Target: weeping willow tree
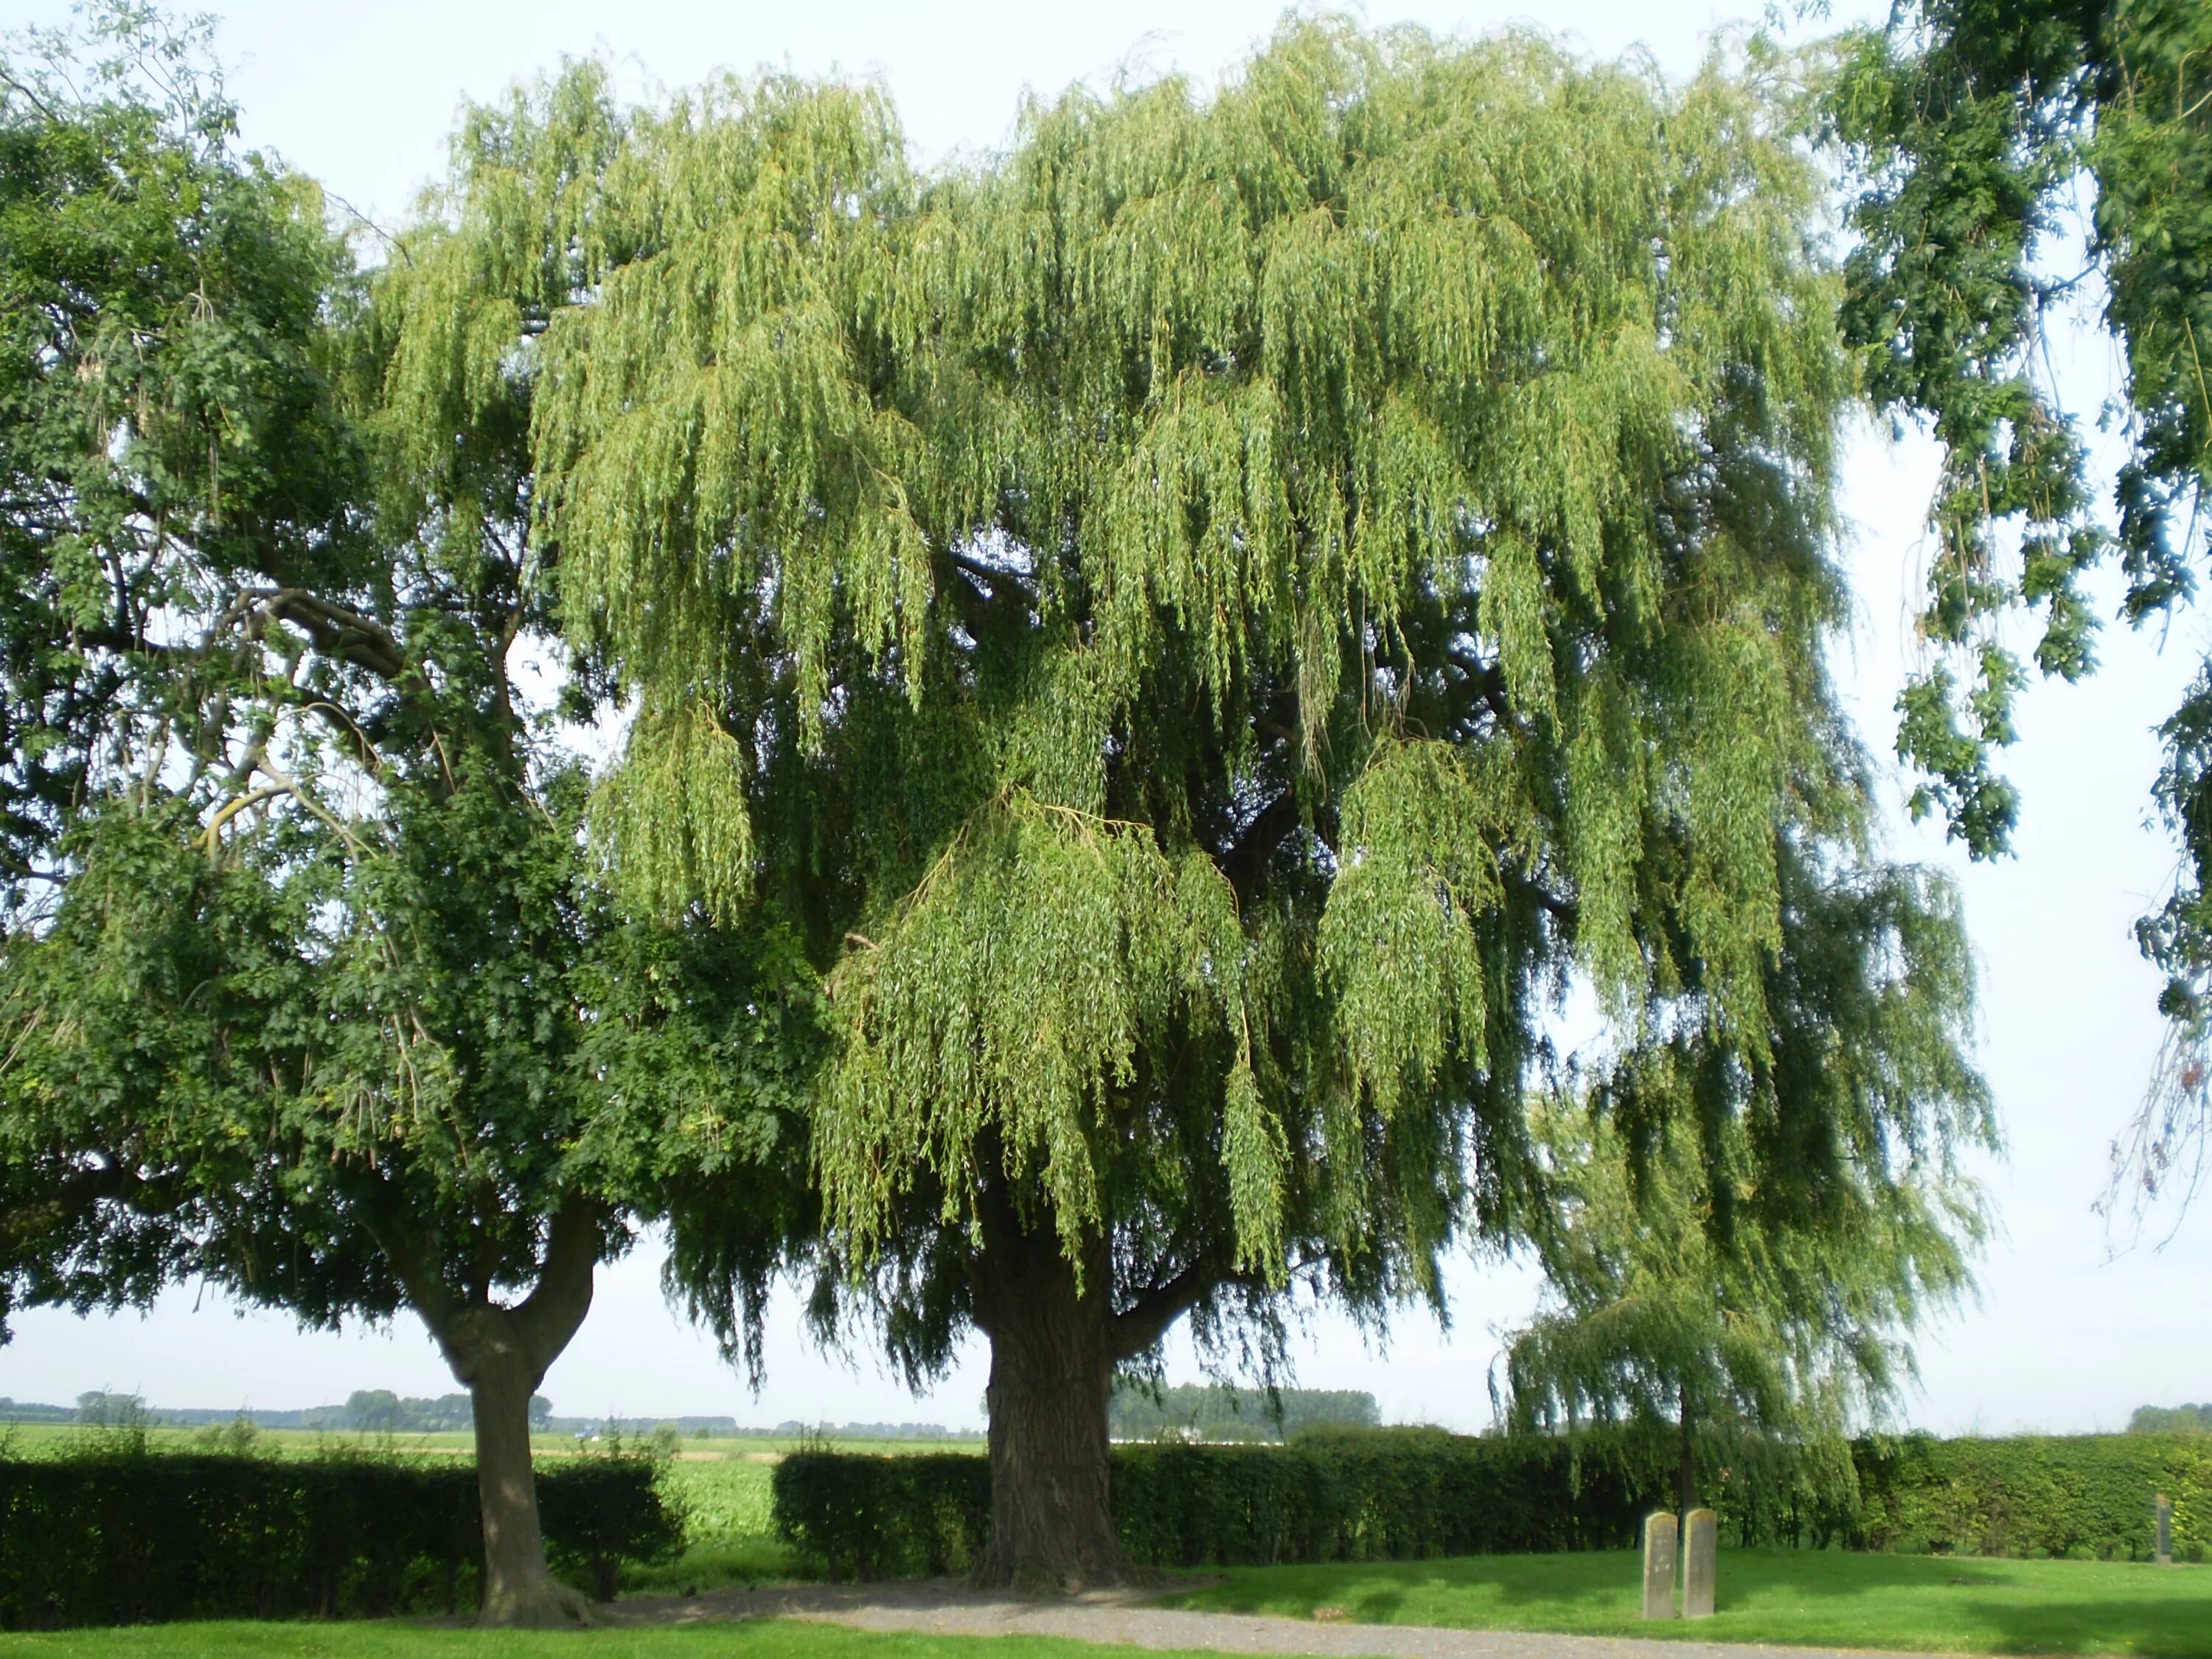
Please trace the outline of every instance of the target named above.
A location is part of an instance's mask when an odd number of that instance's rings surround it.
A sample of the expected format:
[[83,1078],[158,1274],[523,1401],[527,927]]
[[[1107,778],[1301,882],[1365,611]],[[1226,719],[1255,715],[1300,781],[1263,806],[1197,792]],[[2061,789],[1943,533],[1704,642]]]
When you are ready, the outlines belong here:
[[[1681,1509],[1696,1504],[1700,1451],[1740,1472],[1772,1450],[1849,1470],[1837,1443],[1891,1410],[1914,1370],[1909,1337],[1926,1315],[1950,1305],[1971,1286],[1969,1260],[1986,1226],[1978,1192],[1958,1165],[1960,1148],[1996,1145],[1985,1085],[1964,1057],[1972,970],[1954,901],[1940,885],[1910,870],[1876,867],[1822,886],[1785,865],[1785,944],[1768,997],[1778,1017],[1774,1048],[1804,1074],[1766,1101],[1731,1107],[1721,1056],[1696,1037],[1621,1056],[1580,1098],[1563,1097],[1535,1113],[1533,1130],[1553,1197],[1534,1240],[1547,1282],[1535,1316],[1510,1339],[1492,1395],[1513,1428],[1558,1431],[1599,1422],[1674,1423]],[[1771,1109],[1787,1102],[1804,1133],[1837,1134],[1835,1176],[1812,1195],[1761,1180],[1775,1157],[1759,1140],[1790,1131]],[[1788,983],[1784,963],[1822,968]]]
[[[983,1579],[1095,1583],[1126,1571],[1108,1513],[1108,1399],[1116,1371],[1145,1370],[1170,1326],[1267,1362],[1294,1283],[1369,1316],[1440,1292],[1437,1263],[1455,1241],[1522,1236],[1547,1203],[1523,1107],[1551,1000],[1579,976],[1637,1043],[1695,1031],[1717,1056],[1713,1110],[1768,1111],[1783,1132],[1749,1142],[1762,1179],[1814,1203],[1898,1101],[1832,1098],[1777,1045],[1776,964],[1791,951],[1783,869],[1842,880],[1863,853],[1864,787],[1821,663],[1846,597],[1829,558],[1833,432],[1852,387],[1833,328],[1836,286],[1810,240],[1818,193],[1768,63],[1717,64],[1680,88],[1518,35],[1474,45],[1296,23],[1210,96],[1180,81],[1030,106],[1006,155],[921,176],[880,94],[847,84],[723,82],[637,118],[594,185],[585,280],[541,340],[533,416],[539,548],[558,562],[568,629],[616,665],[637,713],[598,822],[638,893],[721,912],[771,901],[802,917],[836,1027],[811,1126],[825,1229],[821,1313],[867,1318],[916,1379],[942,1367],[968,1329],[988,1339],[994,1527]],[[712,1227],[678,1266],[712,1308]]]

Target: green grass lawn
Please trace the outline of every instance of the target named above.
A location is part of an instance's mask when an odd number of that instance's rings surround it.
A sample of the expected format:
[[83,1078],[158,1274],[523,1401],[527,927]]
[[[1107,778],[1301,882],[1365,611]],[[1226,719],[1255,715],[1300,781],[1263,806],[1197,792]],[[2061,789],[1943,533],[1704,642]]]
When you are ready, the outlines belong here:
[[[2152,1659],[2212,1659],[2212,1568],[1739,1550],[1723,1553],[1719,1611],[1711,1621],[1644,1624],[1632,1617],[1637,1560],[1632,1553],[1471,1558],[1432,1562],[1236,1570],[1223,1584],[1170,1599],[1170,1606],[1310,1618],[1317,1608],[1339,1608],[1353,1620],[1960,1653],[2152,1656]],[[0,1636],[0,1659],[1101,1659],[1128,1650],[1027,1637],[981,1638],[874,1634],[802,1623],[753,1622],[552,1634],[472,1632],[388,1621],[350,1624],[228,1622]]]
[[[799,1622],[751,1621],[738,1624],[550,1633],[497,1632],[435,1629],[390,1622],[342,1625],[212,1623],[27,1635],[0,1634],[0,1655],[8,1659],[1125,1659],[1130,1650],[1029,1636],[974,1638],[864,1632]],[[1159,1659],[1200,1659],[1185,1654]]]
[[1174,1598],[1169,1605],[1310,1618],[1317,1608],[1338,1608],[1350,1620],[1846,1647],[1996,1654],[2136,1654],[2170,1659],[2212,1659],[2212,1568],[2069,1561],[2025,1561],[1741,1548],[1720,1553],[1716,1615],[1709,1620],[1645,1623],[1638,1618],[1639,1560],[1630,1552],[1231,1570],[1223,1584]]

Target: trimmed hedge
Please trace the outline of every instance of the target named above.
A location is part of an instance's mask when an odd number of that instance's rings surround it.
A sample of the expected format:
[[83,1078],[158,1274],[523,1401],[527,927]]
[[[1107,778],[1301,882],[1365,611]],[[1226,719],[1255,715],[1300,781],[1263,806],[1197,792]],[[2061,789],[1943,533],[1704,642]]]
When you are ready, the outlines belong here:
[[2153,1499],[2163,1492],[2173,1503],[2172,1541],[2176,1557],[2202,1562],[2212,1543],[2212,1442],[2202,1436],[2123,1435],[1943,1440],[1917,1437],[1855,1447],[1861,1495],[1850,1539],[1860,1547],[1966,1554],[2148,1559],[2154,1550]]
[[[1114,1448],[1112,1478],[1116,1528],[1133,1559],[1160,1569],[1632,1547],[1644,1514],[1673,1505],[1676,1469],[1672,1433],[1607,1429],[1575,1437],[1459,1437],[1426,1430],[1313,1432],[1284,1445],[1125,1444]],[[2053,1439],[1860,1441],[1849,1463],[1753,1440],[1702,1447],[1701,1486],[1734,1541],[1969,1553],[2148,1557],[2154,1492],[2173,1498],[2176,1551],[2202,1559],[2212,1530],[2212,1439],[2131,1435]],[[774,1471],[774,1516],[778,1533],[811,1569],[830,1577],[872,1578],[954,1572],[970,1565],[988,1533],[990,1510],[988,1460],[972,1455],[868,1456],[811,1451],[787,1457]]]
[[[1670,1490],[1664,1437],[1614,1434],[1565,1440],[1474,1438],[1424,1430],[1315,1431],[1285,1445],[1124,1444],[1114,1448],[1112,1479],[1117,1528],[1133,1559],[1158,1568],[1615,1547],[1632,1543],[1641,1516]],[[990,1507],[988,1459],[972,1455],[868,1456],[811,1451],[787,1456],[774,1471],[774,1516],[778,1533],[813,1571],[835,1577],[886,1577],[959,1571],[970,1565],[988,1533]]]
[[812,1571],[828,1577],[872,1579],[940,1575],[968,1568],[988,1534],[990,1522],[988,1458],[963,1453],[879,1456],[803,1450],[788,1455],[775,1466],[772,1477],[772,1518],[776,1532]]
[[1618,1548],[1633,1541],[1642,1516],[1667,1485],[1648,1448],[1612,1436],[1596,1447],[1537,1437],[1481,1439],[1416,1431],[1316,1433],[1281,1449],[1165,1444],[1117,1448],[1112,1473],[1118,1529],[1133,1559],[1158,1568]]
[[[459,1609],[476,1598],[482,1547],[474,1468],[466,1463],[331,1457],[283,1461],[240,1456],[144,1453],[41,1461],[0,1460],[0,1630],[232,1617],[347,1617]],[[537,1480],[550,1556],[557,1573],[607,1597],[623,1559],[665,1559],[680,1547],[679,1520],[662,1502],[647,1459],[584,1459],[542,1469]]]

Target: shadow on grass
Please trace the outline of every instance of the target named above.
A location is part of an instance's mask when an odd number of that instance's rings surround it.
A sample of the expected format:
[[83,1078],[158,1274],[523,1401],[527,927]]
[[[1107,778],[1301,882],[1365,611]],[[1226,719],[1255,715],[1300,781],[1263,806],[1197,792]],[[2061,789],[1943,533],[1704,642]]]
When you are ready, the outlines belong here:
[[2122,1651],[2151,1659],[2203,1659],[2212,1651],[2212,1597],[2192,1602],[2151,1602],[2119,1599],[2024,1609],[2013,1603],[1988,1600],[1972,1605],[1974,1618],[1996,1634],[1990,1650],[2002,1654],[2040,1655],[2095,1655]]
[[2212,1659],[2212,1574],[2201,1568],[2159,1569],[2142,1565],[1883,1556],[1837,1551],[1723,1550],[1716,1619],[1711,1622],[1646,1624],[1637,1618],[1639,1559],[1632,1551],[1235,1570],[1218,1587],[1176,1600],[1184,1607],[1310,1616],[1315,1607],[1338,1606],[1356,1621],[1954,1653],[2147,1656],[2147,1659]]

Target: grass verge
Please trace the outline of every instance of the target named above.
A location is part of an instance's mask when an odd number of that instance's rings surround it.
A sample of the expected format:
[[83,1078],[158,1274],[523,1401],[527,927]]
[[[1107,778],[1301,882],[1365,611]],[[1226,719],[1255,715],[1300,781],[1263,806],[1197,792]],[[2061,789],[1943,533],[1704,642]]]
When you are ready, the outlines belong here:
[[1638,1618],[1639,1562],[1634,1552],[1462,1558],[1425,1561],[1231,1569],[1224,1583],[1171,1599],[1170,1606],[1312,1618],[1319,1609],[1355,1621],[1950,1653],[2152,1656],[2156,1659],[2212,1659],[2212,1568],[2069,1561],[2027,1561],[1742,1548],[1721,1553],[1716,1615],[1711,1620],[1645,1622]]

